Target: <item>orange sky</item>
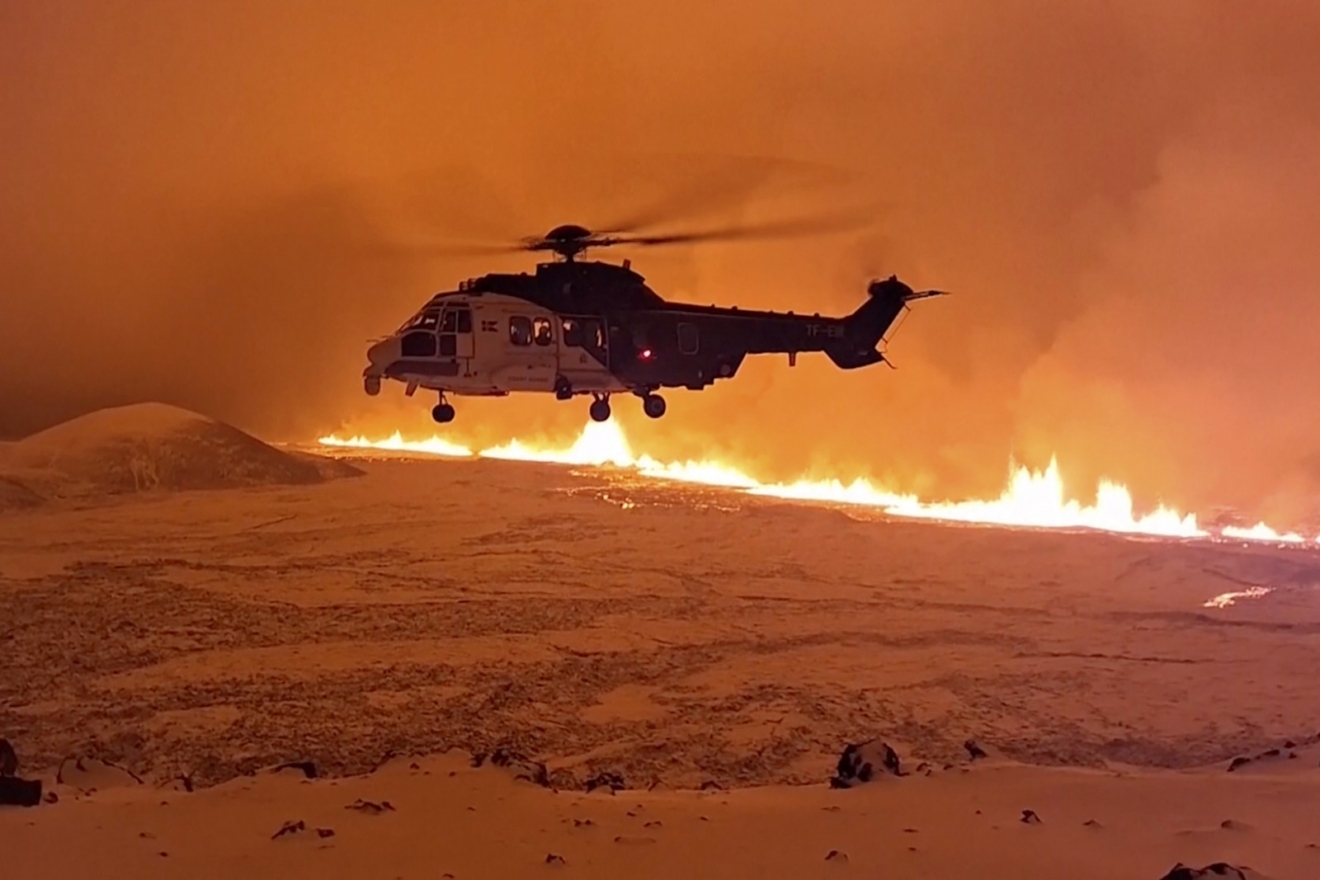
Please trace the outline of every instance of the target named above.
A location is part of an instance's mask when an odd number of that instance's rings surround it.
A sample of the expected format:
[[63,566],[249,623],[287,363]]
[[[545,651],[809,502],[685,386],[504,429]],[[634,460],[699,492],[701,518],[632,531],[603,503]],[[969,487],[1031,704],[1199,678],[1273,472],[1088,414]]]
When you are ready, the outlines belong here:
[[[700,393],[673,392],[666,420],[645,423],[625,404],[615,408],[658,453],[725,453],[781,477],[812,468],[888,478],[896,487],[949,495],[998,489],[1010,454],[1038,466],[1054,451],[1083,492],[1101,472],[1130,483],[1138,497],[1196,507],[1227,503],[1286,518],[1316,513],[1320,494],[1320,344],[1320,11],[1314,2],[870,2],[855,0],[732,2],[334,2],[92,2],[10,0],[0,8],[0,436],[16,436],[98,405],[163,398],[270,436],[303,437],[342,426],[432,431],[422,402],[360,393],[365,340],[392,328],[430,293],[481,271],[530,268],[531,260],[403,257],[379,245],[419,231],[515,238],[562,222],[603,223],[672,190],[708,192],[722,219],[761,214],[792,176],[749,177],[732,157],[773,157],[841,171],[848,181],[790,190],[804,207],[860,195],[877,201],[876,230],[851,237],[628,254],[663,294],[743,306],[851,311],[870,274],[897,272],[915,285],[954,289],[958,297],[926,304],[906,322],[890,353],[900,368],[840,373],[823,359],[749,361],[737,379]],[[464,402],[455,429],[475,441],[581,427],[586,408],[545,399]]]

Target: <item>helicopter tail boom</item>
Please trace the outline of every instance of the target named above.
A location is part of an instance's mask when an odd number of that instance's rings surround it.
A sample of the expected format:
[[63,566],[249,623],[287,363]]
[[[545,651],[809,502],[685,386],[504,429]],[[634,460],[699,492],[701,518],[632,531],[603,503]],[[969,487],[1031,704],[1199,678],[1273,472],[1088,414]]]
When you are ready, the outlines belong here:
[[885,360],[885,356],[877,347],[911,300],[926,297],[934,292],[916,293],[907,285],[892,277],[884,280],[872,282],[868,289],[868,300],[844,321],[845,332],[842,340],[827,347],[824,351],[836,365],[843,369],[854,369],[875,364]]

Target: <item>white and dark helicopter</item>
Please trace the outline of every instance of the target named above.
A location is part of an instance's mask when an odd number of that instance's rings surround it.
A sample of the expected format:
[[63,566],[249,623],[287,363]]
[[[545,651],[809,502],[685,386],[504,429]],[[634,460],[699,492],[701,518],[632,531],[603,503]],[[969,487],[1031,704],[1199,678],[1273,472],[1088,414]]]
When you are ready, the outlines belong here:
[[626,260],[620,265],[577,258],[589,249],[623,245],[646,246],[793,234],[798,229],[782,225],[643,236],[623,231],[595,232],[579,225],[560,225],[546,234],[486,250],[548,252],[557,258],[537,266],[534,273],[489,274],[460,283],[457,290],[437,294],[392,334],[370,346],[363,377],[366,394],[379,395],[384,379],[403,383],[410,397],[419,388],[436,392],[439,398],[431,413],[436,422],[449,423],[456,417],[450,396],[499,396],[524,392],[553,393],[560,401],[590,394],[590,418],[603,422],[611,416],[611,395],[629,393],[638,396],[648,417],[663,417],[667,404],[658,391],[663,388],[702,389],[719,379],[733,378],[748,354],[786,353],[791,366],[799,353],[822,352],[842,369],[856,369],[886,360],[878,346],[910,302],[942,293],[914,290],[893,276],[869,283],[867,300],[848,316],[828,317],[669,302],[652,290]]

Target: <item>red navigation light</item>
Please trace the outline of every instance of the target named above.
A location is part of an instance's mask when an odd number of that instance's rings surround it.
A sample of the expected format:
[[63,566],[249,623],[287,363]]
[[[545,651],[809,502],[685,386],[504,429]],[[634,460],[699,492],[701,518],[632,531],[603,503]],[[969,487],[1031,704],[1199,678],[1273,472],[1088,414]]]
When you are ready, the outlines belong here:
[[639,359],[644,360],[648,360],[652,359],[653,353],[651,349],[647,348],[642,350],[639,354]]

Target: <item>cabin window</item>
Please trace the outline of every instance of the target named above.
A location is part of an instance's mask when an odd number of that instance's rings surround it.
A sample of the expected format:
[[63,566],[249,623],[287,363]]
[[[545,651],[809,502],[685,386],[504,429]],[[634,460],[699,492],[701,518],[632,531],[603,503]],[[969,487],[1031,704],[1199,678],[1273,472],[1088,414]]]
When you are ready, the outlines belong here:
[[463,309],[457,312],[457,333],[472,333],[472,328],[471,311],[467,309]]
[[583,338],[582,327],[580,323],[572,319],[564,319],[562,323],[563,341],[565,345],[581,347],[583,343]]
[[436,355],[436,337],[432,332],[414,331],[406,334],[403,338],[401,344],[401,352],[404,357],[432,357]]
[[522,316],[512,316],[509,320],[509,337],[512,344],[518,346],[526,346],[531,345],[533,337],[532,323],[529,318]]
[[686,323],[678,323],[677,328],[677,338],[680,352],[685,355],[696,355],[699,349],[699,332],[696,324]]
[[545,346],[550,345],[553,341],[553,332],[551,323],[548,318],[538,317],[533,320],[533,334],[535,343],[540,346]]

